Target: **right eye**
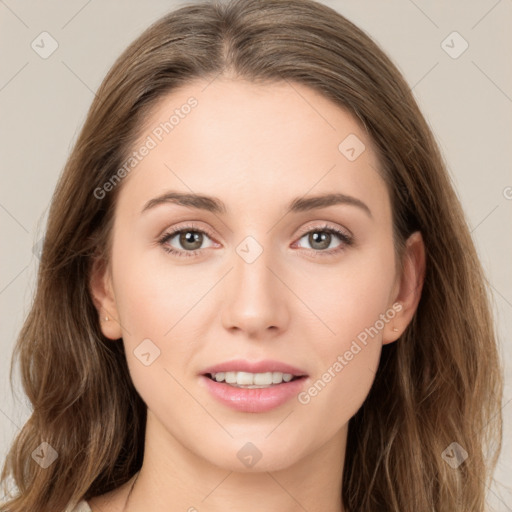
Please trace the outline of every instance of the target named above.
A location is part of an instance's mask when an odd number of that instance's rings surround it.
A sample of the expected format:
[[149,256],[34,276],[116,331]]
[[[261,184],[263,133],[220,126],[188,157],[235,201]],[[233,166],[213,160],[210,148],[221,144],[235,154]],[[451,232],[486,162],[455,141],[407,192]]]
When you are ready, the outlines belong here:
[[[163,234],[158,241],[165,251],[179,257],[188,257],[195,256],[200,251],[205,237],[210,238],[207,232],[194,226],[185,226],[170,231]],[[176,237],[177,241],[181,248],[168,244]]]

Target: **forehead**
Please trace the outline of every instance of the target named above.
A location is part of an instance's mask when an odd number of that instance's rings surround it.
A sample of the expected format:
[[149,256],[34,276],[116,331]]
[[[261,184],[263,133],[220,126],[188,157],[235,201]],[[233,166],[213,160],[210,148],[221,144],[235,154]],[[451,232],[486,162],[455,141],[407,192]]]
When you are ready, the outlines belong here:
[[222,197],[228,205],[233,204],[248,209],[273,201],[287,202],[292,197],[330,192],[346,193],[386,207],[387,191],[378,171],[379,165],[371,140],[354,116],[319,93],[303,85],[284,81],[264,85],[218,77],[211,82],[197,80],[166,95],[157,102],[145,120],[140,137],[133,150],[137,152],[145,145],[150,147],[125,179],[124,199],[148,198],[169,189],[202,193]]

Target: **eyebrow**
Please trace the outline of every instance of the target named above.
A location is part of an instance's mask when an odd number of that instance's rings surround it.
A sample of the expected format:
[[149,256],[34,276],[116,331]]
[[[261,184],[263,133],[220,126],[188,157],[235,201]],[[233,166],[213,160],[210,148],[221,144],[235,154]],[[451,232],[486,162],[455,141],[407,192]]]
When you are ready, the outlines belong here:
[[[218,198],[211,196],[193,193],[185,193],[173,191],[169,191],[148,201],[141,210],[141,214],[159,205],[168,203],[181,205],[211,212],[217,214],[223,214],[227,212],[226,205]],[[365,212],[370,218],[373,218],[370,208],[362,201],[354,197],[340,193],[330,193],[306,197],[299,197],[292,200],[287,206],[286,213],[295,213],[308,211],[327,207],[340,204],[351,205],[359,208]]]

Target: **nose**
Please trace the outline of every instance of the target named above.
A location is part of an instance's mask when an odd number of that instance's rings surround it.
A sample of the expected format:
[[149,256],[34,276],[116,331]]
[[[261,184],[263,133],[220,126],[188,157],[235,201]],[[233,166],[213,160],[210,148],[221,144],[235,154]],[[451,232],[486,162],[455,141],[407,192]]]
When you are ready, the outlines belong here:
[[225,280],[224,291],[226,299],[222,303],[222,322],[225,329],[232,331],[241,331],[253,338],[262,338],[275,335],[286,329],[289,320],[288,299],[291,292],[286,288],[279,263],[269,250],[264,249],[262,253],[253,261],[245,258],[235,251],[233,255],[233,268]]

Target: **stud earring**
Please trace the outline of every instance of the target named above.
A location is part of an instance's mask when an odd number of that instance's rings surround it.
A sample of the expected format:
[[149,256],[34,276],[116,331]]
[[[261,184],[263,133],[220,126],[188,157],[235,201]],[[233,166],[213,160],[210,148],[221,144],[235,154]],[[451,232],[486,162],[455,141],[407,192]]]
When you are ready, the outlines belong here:
[[394,332],[398,332],[399,330],[399,329],[395,327],[392,329]]
[[105,321],[109,321],[108,315],[106,318],[105,316]]

